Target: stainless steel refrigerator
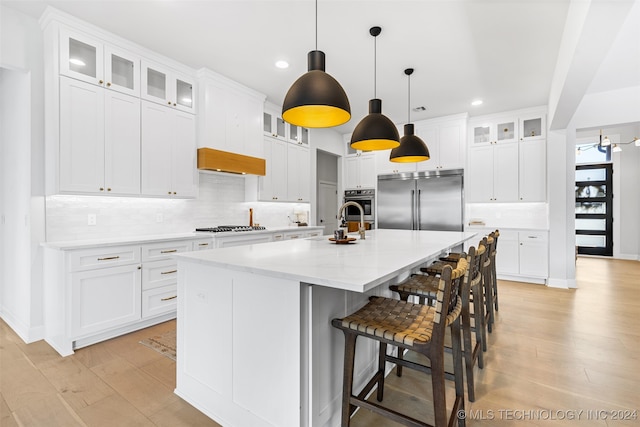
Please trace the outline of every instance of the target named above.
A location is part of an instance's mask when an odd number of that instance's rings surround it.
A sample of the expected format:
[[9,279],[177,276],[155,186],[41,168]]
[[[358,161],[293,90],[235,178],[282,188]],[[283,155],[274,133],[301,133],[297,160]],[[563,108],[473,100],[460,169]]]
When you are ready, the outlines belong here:
[[464,210],[463,189],[463,169],[445,170],[382,175],[378,177],[377,215],[378,221],[378,228],[420,230],[457,231],[463,231],[463,214]]

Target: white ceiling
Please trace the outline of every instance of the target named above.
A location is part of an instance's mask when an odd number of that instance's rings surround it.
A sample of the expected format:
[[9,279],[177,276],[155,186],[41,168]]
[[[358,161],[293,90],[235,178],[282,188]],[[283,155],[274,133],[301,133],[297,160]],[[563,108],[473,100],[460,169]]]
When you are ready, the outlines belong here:
[[[382,26],[382,33],[377,40],[377,96],[383,100],[383,112],[396,123],[407,122],[407,79],[402,70],[411,66],[415,71],[411,79],[411,107],[425,106],[428,110],[421,113],[411,112],[411,121],[463,112],[478,115],[546,104],[569,4],[568,0],[441,0],[404,1],[318,0],[318,48],[326,53],[326,71],[341,83],[349,97],[352,109],[352,120],[337,130],[349,133],[367,112],[369,99],[373,97],[374,42],[368,31],[371,26]],[[288,88],[306,69],[307,52],[315,48],[315,4],[313,0],[231,0],[151,0],[123,1],[116,0],[28,1],[3,0],[3,4],[36,17],[49,5],[194,68],[206,67],[267,95],[267,100],[280,105]],[[284,71],[273,66],[278,58],[286,60],[292,65]],[[470,103],[475,97],[485,100],[481,107],[471,107]]]

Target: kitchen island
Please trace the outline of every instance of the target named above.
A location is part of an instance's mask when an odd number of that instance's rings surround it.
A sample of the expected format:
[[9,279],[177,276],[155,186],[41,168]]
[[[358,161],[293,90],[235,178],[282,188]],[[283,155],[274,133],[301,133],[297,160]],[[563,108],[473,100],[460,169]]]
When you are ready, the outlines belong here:
[[[367,232],[366,239],[340,245],[330,242],[327,236],[299,240],[211,250],[177,256],[179,273],[178,284],[177,394],[223,426],[339,426],[342,378],[343,336],[329,324],[332,318],[344,316],[364,305],[370,295],[392,296],[387,286],[402,280],[422,265],[475,236],[474,232],[413,231],[406,230],[375,230]],[[375,344],[363,339],[358,345],[355,370],[355,386],[361,385],[375,368],[377,354]]]

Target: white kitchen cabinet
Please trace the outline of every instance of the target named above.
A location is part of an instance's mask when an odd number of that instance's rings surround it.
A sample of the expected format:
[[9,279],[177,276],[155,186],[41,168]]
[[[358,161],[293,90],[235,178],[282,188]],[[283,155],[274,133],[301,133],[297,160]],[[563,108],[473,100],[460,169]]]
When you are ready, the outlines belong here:
[[256,233],[248,232],[246,233],[241,233],[237,235],[216,237],[215,242],[216,248],[222,248],[239,246],[263,243],[272,242],[272,233]]
[[[507,280],[511,280],[538,283],[545,283],[548,276],[548,230],[501,229],[498,241],[496,267],[497,277]],[[488,234],[491,230],[486,230],[482,235]]]
[[204,238],[206,239],[201,239],[193,241],[193,245],[192,250],[195,251],[206,250],[211,249],[214,247],[213,242],[213,238]]
[[466,202],[514,202],[518,200],[518,143],[498,144],[470,148],[466,180]]
[[213,238],[208,236],[204,238],[157,240],[145,244],[136,239],[130,244],[115,245],[110,244],[72,247],[49,245],[44,248],[44,275],[46,282],[43,299],[45,338],[50,345],[63,356],[71,354],[76,349],[174,318],[176,307],[177,261],[172,257],[177,253],[191,251],[204,242],[212,246]]
[[198,148],[206,147],[260,158],[264,157],[264,147],[261,127],[264,101],[265,96],[240,85],[210,71],[200,71],[198,77],[199,104],[198,137]]
[[505,116],[503,117],[493,118],[485,120],[474,120],[474,124],[470,125],[470,147],[476,147],[486,145],[492,145],[504,143],[514,143],[518,141],[518,118],[511,116]]
[[520,140],[523,141],[542,140],[546,139],[546,125],[545,114],[539,112],[535,113],[523,115],[519,118],[519,124]]
[[138,97],[140,93],[140,57],[131,52],[106,43],[98,39],[63,27],[60,32],[60,48],[59,73],[63,75],[112,90]]
[[142,195],[189,198],[196,196],[197,189],[195,124],[195,116],[154,103],[143,101],[142,106]]
[[376,158],[374,153],[362,153],[358,155],[345,158],[345,189],[375,188],[377,176],[376,173]]
[[525,202],[542,202],[546,200],[546,178],[547,174],[546,165],[546,139],[534,139],[532,140],[524,140],[519,143],[519,200]]
[[135,195],[140,194],[140,99],[116,92],[108,91],[94,85],[60,76],[60,125],[59,192],[102,194]]
[[309,202],[310,196],[310,157],[309,148],[305,146],[288,144],[287,149],[287,200],[295,202]]
[[287,136],[289,142],[304,146],[309,147],[310,142],[309,137],[310,139],[310,133],[309,129],[299,126],[294,125],[287,122]]
[[141,318],[141,294],[140,265],[131,265],[71,273],[71,306],[72,310],[71,333],[74,337],[81,337],[136,321]]
[[266,165],[266,175],[262,177],[258,177],[258,200],[263,201],[286,201],[288,196],[288,178],[287,163],[288,143],[272,138],[264,137],[264,149]]
[[416,167],[418,171],[432,170],[457,169],[461,169],[465,167],[465,146],[466,120],[462,119],[458,119],[439,123],[432,123],[425,125],[416,122],[416,129],[415,133],[423,140],[429,149],[430,159],[426,161],[416,163]]
[[281,109],[274,105],[265,103],[263,113],[263,132],[265,136],[267,136],[285,141],[288,141],[287,130],[288,125],[281,116]]
[[146,100],[189,113],[196,114],[196,101],[195,80],[191,77],[172,69],[165,65],[148,61],[143,59],[141,62],[141,97]]

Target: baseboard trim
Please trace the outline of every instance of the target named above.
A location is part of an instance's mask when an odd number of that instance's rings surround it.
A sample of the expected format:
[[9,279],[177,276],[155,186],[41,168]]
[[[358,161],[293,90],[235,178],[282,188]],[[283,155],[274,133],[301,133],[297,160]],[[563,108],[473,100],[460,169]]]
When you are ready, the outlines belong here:
[[21,340],[27,344],[41,340],[44,338],[44,326],[32,327],[19,320],[16,316],[5,308],[0,310],[0,318],[18,335]]
[[576,288],[576,283],[575,279],[565,279],[549,278],[547,281],[547,286],[552,288],[556,288],[567,289]]

